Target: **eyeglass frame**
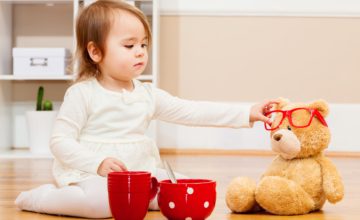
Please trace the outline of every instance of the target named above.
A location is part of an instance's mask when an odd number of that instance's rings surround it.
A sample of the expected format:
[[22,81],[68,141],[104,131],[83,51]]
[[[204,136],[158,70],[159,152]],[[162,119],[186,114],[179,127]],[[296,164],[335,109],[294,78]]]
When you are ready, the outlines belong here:
[[[315,115],[320,122],[320,123],[327,127],[329,127],[328,126],[324,118],[321,114],[317,109],[307,108],[293,108],[295,109],[285,110],[273,110],[265,113],[265,116],[267,116],[274,112],[277,113],[282,113],[282,118],[280,121],[279,125],[273,128],[271,126],[269,130],[267,127],[267,123],[265,121],[264,124],[265,130],[270,131],[272,131],[278,129],[283,122],[285,118],[287,118],[291,126],[295,127],[296,128],[304,128],[310,126],[311,123]],[[291,116],[292,112],[296,111],[299,110],[306,110],[311,113],[310,118],[310,119],[307,125],[301,126],[297,126],[293,124],[292,118]]]

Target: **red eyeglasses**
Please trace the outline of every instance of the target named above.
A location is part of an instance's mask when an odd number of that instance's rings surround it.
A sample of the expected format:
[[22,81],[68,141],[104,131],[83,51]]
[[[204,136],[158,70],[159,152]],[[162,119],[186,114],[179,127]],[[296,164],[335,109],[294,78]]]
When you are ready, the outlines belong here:
[[[282,123],[285,118],[286,117],[289,121],[290,125],[296,128],[303,128],[308,127],[311,123],[314,117],[315,116],[323,125],[327,127],[327,123],[326,122],[318,110],[314,109],[306,108],[294,108],[296,109],[286,110],[275,110],[265,113],[265,116],[269,117],[272,122],[270,126],[268,123],[264,123],[265,129],[269,131],[271,131],[277,129]],[[297,115],[301,115],[301,117],[297,117]],[[281,114],[280,117],[279,116],[278,118],[279,114]]]

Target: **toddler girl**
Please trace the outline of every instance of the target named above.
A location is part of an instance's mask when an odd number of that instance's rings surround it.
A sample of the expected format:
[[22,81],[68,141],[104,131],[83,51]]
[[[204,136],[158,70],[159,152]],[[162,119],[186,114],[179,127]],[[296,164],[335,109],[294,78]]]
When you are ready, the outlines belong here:
[[[145,16],[139,9],[124,2],[118,1],[98,1],[83,9],[78,18],[76,26],[77,50],[79,68],[76,83],[67,90],[56,120],[50,144],[54,158],[53,173],[57,186],[49,184],[21,193],[17,198],[15,203],[19,209],[37,212],[91,218],[104,218],[111,217],[108,199],[106,175],[112,171],[140,170],[150,172],[160,180],[168,178],[162,167],[158,149],[154,142],[148,138],[144,134],[151,120],[156,119],[185,125],[202,126],[233,127],[231,128],[249,127],[254,121],[269,121],[263,114],[272,105],[272,101],[267,101],[253,106],[249,109],[243,109],[236,105],[189,101],[174,97],[162,90],[154,87],[149,83],[143,83],[135,79],[144,71],[148,61],[148,48],[151,41],[151,32]],[[158,209],[156,198],[150,205],[150,209]],[[185,177],[177,173],[177,178]]]

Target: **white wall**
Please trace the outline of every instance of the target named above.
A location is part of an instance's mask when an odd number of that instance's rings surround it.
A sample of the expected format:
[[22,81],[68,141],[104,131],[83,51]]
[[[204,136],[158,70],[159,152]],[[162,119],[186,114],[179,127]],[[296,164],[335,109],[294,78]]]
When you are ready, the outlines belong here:
[[[157,143],[160,148],[197,149],[219,149],[260,150],[271,150],[269,142],[269,134],[264,128],[262,123],[255,123],[254,127],[250,129],[244,128],[244,129],[189,127],[159,121],[151,126],[157,126]],[[330,104],[330,113],[326,120],[332,133],[332,139],[329,148],[332,151],[352,151],[360,152],[360,140],[359,136],[360,132],[360,104]],[[13,117],[14,125],[13,130],[14,134],[13,141],[14,147],[20,148],[28,146],[27,125],[26,127],[25,111],[34,109],[34,103],[26,103],[22,102],[13,104]],[[54,103],[55,109],[58,109],[60,102]],[[154,127],[153,127],[148,131],[151,137]],[[241,103],[245,106],[248,106],[248,103]]]
[[[239,129],[217,128],[209,128],[189,127],[176,125],[163,122],[158,122],[158,144],[160,148],[172,148],[187,149],[191,148],[224,149],[234,149],[267,150],[271,150],[269,142],[269,134],[264,128],[262,123],[256,123],[252,129]],[[360,151],[360,140],[359,136],[360,132],[360,104],[330,104],[330,113],[326,120],[332,133],[332,139],[328,149],[332,151]]]

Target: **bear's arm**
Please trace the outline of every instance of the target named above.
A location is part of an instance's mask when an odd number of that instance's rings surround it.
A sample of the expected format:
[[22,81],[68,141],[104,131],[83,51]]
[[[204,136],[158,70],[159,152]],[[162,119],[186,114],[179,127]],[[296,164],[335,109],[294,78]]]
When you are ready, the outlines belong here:
[[318,159],[318,160],[321,166],[322,171],[323,183],[323,187],[325,195],[328,201],[332,203],[335,203],[339,201],[343,198],[344,194],[344,188],[341,177],[340,176],[334,164],[327,158],[323,156]]

